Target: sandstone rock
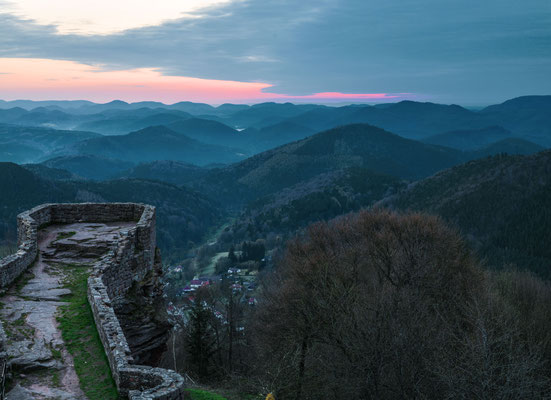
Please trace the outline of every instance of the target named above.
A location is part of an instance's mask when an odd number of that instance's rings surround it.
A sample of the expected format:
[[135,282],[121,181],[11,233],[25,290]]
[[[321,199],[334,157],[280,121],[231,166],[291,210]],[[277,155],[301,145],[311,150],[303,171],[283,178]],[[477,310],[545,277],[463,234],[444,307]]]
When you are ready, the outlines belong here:
[[22,340],[24,341],[15,342],[9,345],[6,350],[8,357],[8,365],[17,370],[26,371],[41,369],[59,368],[60,367],[59,363],[55,360],[53,358],[51,350],[47,347],[43,341],[34,342],[29,340]]
[[32,400],[35,398],[31,393],[30,391],[18,385],[17,385],[9,392],[8,392],[6,396],[6,400]]

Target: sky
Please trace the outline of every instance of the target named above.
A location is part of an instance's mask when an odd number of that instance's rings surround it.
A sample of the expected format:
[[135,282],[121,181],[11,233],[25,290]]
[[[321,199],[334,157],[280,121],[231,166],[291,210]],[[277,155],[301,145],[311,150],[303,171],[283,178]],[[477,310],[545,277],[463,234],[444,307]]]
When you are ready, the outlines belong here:
[[0,0],[0,99],[83,99],[102,102],[118,99],[129,101],[155,100],[170,103],[181,101],[252,103],[264,101],[329,103],[358,102],[388,102],[406,99],[472,105],[497,103],[517,96],[533,94],[551,94],[551,0],[185,0],[158,0],[151,2],[128,0]]

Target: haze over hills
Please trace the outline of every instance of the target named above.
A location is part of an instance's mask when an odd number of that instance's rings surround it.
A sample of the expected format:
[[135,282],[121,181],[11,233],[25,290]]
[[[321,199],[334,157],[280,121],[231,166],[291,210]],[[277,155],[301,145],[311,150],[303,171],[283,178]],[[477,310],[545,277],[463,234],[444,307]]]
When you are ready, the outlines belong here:
[[134,178],[161,181],[179,185],[185,185],[195,181],[203,177],[208,171],[208,167],[199,167],[195,165],[176,161],[170,161],[164,160],[162,161],[156,161],[148,163],[142,163],[134,167],[127,170],[122,171],[117,175],[120,177]]
[[251,138],[246,138],[238,131],[228,126],[216,121],[197,118],[184,119],[180,119],[165,125],[170,129],[176,132],[202,142],[209,144],[223,145],[224,146],[242,148],[248,147],[247,143]]
[[99,114],[93,114],[87,118],[89,121],[81,123],[77,127],[78,129],[91,130],[107,135],[120,135],[152,126],[165,125],[181,120],[191,118],[191,114],[179,111],[171,111],[160,109],[141,108],[129,111],[111,110],[107,110]]
[[[476,112],[456,105],[446,105],[408,101],[371,106],[367,105],[354,105],[338,107],[268,103],[250,106],[225,104],[217,107],[187,102],[168,105],[157,102],[126,103],[119,101],[102,104],[83,102],[39,102],[21,101],[1,103],[0,118],[4,137],[0,161],[35,162],[62,155],[92,155],[109,148],[108,153],[100,155],[138,163],[167,159],[202,165],[213,163],[232,163],[244,157],[238,154],[251,155],[294,141],[302,139],[324,130],[355,123],[368,123],[404,137],[467,151],[479,150],[490,145],[490,150],[483,154],[492,154],[491,145],[501,140],[510,138],[521,139],[546,147],[551,145],[549,126],[549,96],[524,96]],[[46,147],[40,139],[21,135],[21,127],[48,128],[61,130],[56,135],[68,137],[68,130],[75,132],[71,137],[78,140],[52,141]],[[164,126],[183,136],[169,138],[166,131],[161,135],[163,144],[146,157],[144,148],[154,126]],[[87,143],[72,143],[92,138],[95,132],[106,135],[121,135],[124,139],[100,139]],[[513,146],[511,141],[500,144],[504,151],[529,151],[529,144]],[[221,146],[227,149],[206,148],[203,144]],[[171,152],[160,156],[166,147],[171,147]],[[200,142],[188,142],[184,136]],[[23,105],[28,109],[11,106]],[[149,133],[135,134],[142,130]],[[84,135],[83,130],[91,132]]]
[[287,121],[318,131],[331,128],[339,125],[362,122],[372,124],[404,136],[419,139],[449,131],[480,129],[497,125],[509,130],[516,136],[533,136],[540,139],[549,134],[549,120],[550,96],[523,96],[498,104],[489,106],[478,111],[473,111],[457,105],[447,105],[410,101],[382,104],[372,106],[359,104],[339,107],[312,104],[272,103],[263,103],[250,106],[227,104],[215,107],[199,103],[184,102],[171,105],[155,102],[146,102],[128,103],[117,101],[104,104],[97,104],[86,102],[41,102],[19,101],[0,103],[0,122],[15,123],[40,124],[49,118],[48,123],[65,123],[68,119],[73,123],[80,120],[83,124],[95,119],[97,124],[105,112],[116,113],[127,118],[126,124],[133,118],[142,118],[153,112],[168,115],[180,115],[183,119],[191,115],[205,119],[213,118],[234,128],[244,129],[252,127],[259,129]]
[[23,163],[36,161],[44,157],[56,149],[70,146],[80,141],[102,136],[94,132],[71,131],[65,131],[46,128],[16,126],[7,124],[0,124],[0,161],[9,161]]
[[163,126],[154,126],[124,135],[99,137],[77,143],[70,147],[60,151],[59,155],[75,155],[100,154],[106,157],[131,162],[143,162],[167,159],[169,160],[184,161],[201,165],[217,162],[228,163],[237,161],[246,157],[240,151],[226,147],[202,143]]
[[133,163],[100,156],[84,155],[72,155],[56,157],[48,160],[39,165],[59,170],[66,170],[81,178],[97,180],[106,180],[114,178],[121,172],[133,167]]

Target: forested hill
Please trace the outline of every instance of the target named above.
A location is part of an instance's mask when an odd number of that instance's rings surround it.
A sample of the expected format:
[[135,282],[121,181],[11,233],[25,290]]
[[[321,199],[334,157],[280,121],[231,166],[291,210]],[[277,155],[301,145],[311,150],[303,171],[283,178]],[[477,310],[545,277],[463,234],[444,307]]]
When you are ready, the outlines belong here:
[[336,128],[316,134],[305,139],[264,152],[240,162],[221,169],[213,169],[198,181],[198,190],[215,195],[228,203],[246,204],[250,201],[310,179],[320,174],[351,167],[362,167],[380,173],[408,179],[416,179],[428,176],[438,171],[459,163],[465,160],[465,154],[457,150],[422,143],[400,137],[384,130],[367,124],[354,124]]
[[224,205],[239,207],[286,188],[305,182],[319,175],[352,167],[361,167],[374,172],[412,181],[424,178],[449,167],[477,158],[500,152],[525,153],[541,150],[539,146],[517,139],[510,139],[473,151],[463,151],[404,138],[369,124],[351,124],[320,132],[304,139],[269,150],[229,166],[208,171],[191,186],[207,194],[221,198]]
[[160,182],[132,179],[121,179],[104,182],[78,181],[60,181],[43,178],[24,168],[12,163],[0,163],[0,192],[2,196],[2,207],[0,207],[0,242],[15,243],[16,233],[16,217],[18,213],[43,203],[60,202],[141,202],[151,204],[157,207],[159,243],[163,251],[163,255],[167,260],[171,257],[182,257],[190,246],[190,242],[201,241],[208,230],[219,222],[223,214],[217,204],[198,193],[191,190]]
[[235,237],[240,240],[260,238],[265,238],[274,234],[286,237],[294,235],[296,231],[314,222],[331,219],[341,215],[371,206],[375,202],[398,191],[405,186],[406,182],[388,175],[376,173],[362,167],[353,167],[345,169],[322,174],[311,179],[260,199],[250,204],[234,223],[231,228]]
[[397,195],[383,201],[379,204],[403,210],[420,210],[440,215],[457,226],[474,244],[490,265],[501,265],[512,263],[531,269],[546,277],[551,277],[551,248],[549,241],[551,234],[551,151],[547,150],[530,156],[516,156],[500,155],[469,162],[441,172],[429,178],[419,181]]

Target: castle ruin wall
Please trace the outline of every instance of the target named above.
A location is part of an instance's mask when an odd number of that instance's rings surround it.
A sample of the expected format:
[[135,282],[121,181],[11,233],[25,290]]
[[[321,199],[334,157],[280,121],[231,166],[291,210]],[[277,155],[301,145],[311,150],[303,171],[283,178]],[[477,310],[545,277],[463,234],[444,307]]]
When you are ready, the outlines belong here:
[[[97,328],[110,365],[111,371],[120,394],[135,400],[158,399],[163,400],[184,399],[184,379],[174,371],[135,364],[127,341],[114,309],[134,284],[139,282],[154,268],[156,243],[155,208],[148,205],[132,203],[86,203],[68,204],[45,204],[22,213],[18,217],[18,249],[16,253],[0,260],[0,289],[8,287],[34,262],[38,253],[38,228],[47,224],[58,224],[136,221],[136,225],[122,232],[121,237],[114,245],[112,249],[95,263],[88,279],[88,298]],[[2,329],[0,323],[0,343],[2,336]]]

